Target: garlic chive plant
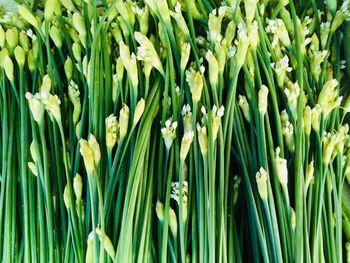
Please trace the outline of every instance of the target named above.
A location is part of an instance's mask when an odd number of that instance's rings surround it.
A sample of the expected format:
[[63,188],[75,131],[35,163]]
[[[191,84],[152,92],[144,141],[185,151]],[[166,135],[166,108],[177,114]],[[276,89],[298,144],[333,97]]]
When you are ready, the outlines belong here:
[[13,13],[0,12],[0,147],[0,261],[5,262],[300,262],[350,262],[350,153],[349,116],[350,108],[350,56],[347,49],[350,44],[350,2],[333,0],[319,1],[214,0],[178,1],[158,0],[134,1],[108,0],[52,0],[36,1],[18,1],[18,11]]

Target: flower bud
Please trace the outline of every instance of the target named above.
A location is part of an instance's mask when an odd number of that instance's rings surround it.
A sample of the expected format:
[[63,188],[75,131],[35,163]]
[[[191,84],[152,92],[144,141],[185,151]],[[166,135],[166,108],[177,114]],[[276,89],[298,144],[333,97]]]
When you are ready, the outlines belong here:
[[20,46],[18,46],[15,48],[14,55],[15,53],[15,58],[17,62],[20,67],[23,67],[25,63],[25,53],[24,49]]
[[140,119],[144,111],[145,107],[145,101],[142,97],[137,104],[135,110],[133,124],[133,126],[136,126]]
[[5,32],[2,26],[0,24],[0,47],[2,50],[5,46],[5,41],[6,39]]
[[164,220],[164,207],[163,203],[158,200],[157,199],[156,206],[156,214],[160,222],[163,222]]
[[70,57],[68,56],[64,64],[64,70],[68,81],[69,83],[72,77],[73,71],[73,63]]
[[123,139],[126,135],[128,130],[129,116],[130,113],[129,108],[125,103],[120,111],[119,117],[120,133],[120,138]]
[[63,197],[65,205],[67,209],[70,209],[71,206],[70,201],[70,195],[68,190],[68,186],[66,185],[64,189]]
[[115,251],[112,243],[109,237],[104,232],[102,235],[102,232],[100,228],[96,228],[96,232],[99,238],[101,243],[102,243],[105,250],[110,257],[114,260],[115,256]]
[[33,73],[36,67],[36,61],[34,57],[33,52],[32,50],[29,50],[28,53],[27,61],[28,65],[28,67],[31,73]]
[[213,53],[209,50],[206,54],[206,58],[208,62],[209,70],[209,79],[210,83],[213,88],[216,88],[218,84],[218,77],[219,69],[218,62],[216,59],[216,58]]
[[258,188],[258,191],[263,201],[267,201],[268,195],[267,182],[267,178],[268,174],[267,173],[263,167],[262,166],[256,174],[256,180]]
[[280,149],[278,146],[276,149],[276,157],[275,157],[277,172],[278,178],[281,184],[284,189],[287,189],[288,180],[288,176],[287,161],[286,159],[279,157]]
[[28,167],[33,174],[33,175],[38,176],[38,170],[36,164],[32,162],[28,162]]
[[242,111],[244,116],[249,123],[250,121],[250,111],[249,104],[246,97],[242,95],[240,95],[239,94],[238,99],[239,97],[238,104],[240,107]]
[[76,124],[77,124],[78,121],[81,113],[81,107],[80,96],[80,92],[78,87],[72,79],[68,87],[68,94],[71,101],[74,107],[73,112],[73,123]]
[[188,83],[192,95],[192,99],[194,103],[198,103],[201,97],[203,86],[203,79],[202,75],[199,71],[195,72],[194,70],[187,70],[186,73],[186,80]]
[[182,72],[184,72],[186,68],[189,59],[191,48],[191,47],[189,43],[185,43],[181,48],[181,54],[180,67]]
[[186,158],[193,140],[194,134],[194,132],[192,131],[188,132],[186,132],[182,138],[180,152],[180,158],[183,163]]
[[44,106],[41,100],[41,96],[38,93],[33,96],[31,93],[27,92],[26,95],[25,95],[28,101],[31,112],[34,119],[39,125],[40,126],[42,122],[44,115]]
[[311,129],[311,124],[312,112],[311,108],[307,105],[304,111],[303,116],[303,122],[304,132],[306,135],[310,135]]
[[197,122],[197,125],[198,139],[199,143],[201,152],[204,158],[206,156],[208,149],[207,131],[206,127],[205,126],[201,127]]
[[316,133],[317,131],[318,133],[320,125],[319,121],[322,110],[321,106],[318,104],[316,104],[314,108],[311,111],[311,123],[312,127]]
[[10,57],[6,55],[4,58],[3,66],[5,71],[5,73],[8,79],[12,82],[14,81],[14,66],[12,61]]
[[50,36],[53,41],[55,45],[58,49],[61,49],[62,45],[62,41],[61,30],[58,28],[54,26],[52,26],[50,30]]
[[258,101],[258,106],[260,114],[265,115],[266,111],[267,111],[268,99],[268,95],[269,91],[267,87],[264,85],[262,85],[259,91],[258,96],[259,100]]
[[18,12],[21,17],[30,24],[34,27],[38,29],[39,27],[38,22],[33,14],[25,7],[21,5],[19,6],[18,7]]
[[45,106],[45,108],[51,116],[53,116],[56,121],[58,124],[61,123],[61,117],[60,106],[61,102],[58,97],[57,95],[53,95],[47,92],[43,91],[44,92],[41,92],[42,101]]
[[217,138],[217,136],[221,123],[221,118],[223,117],[224,113],[224,106],[222,106],[218,109],[216,105],[214,105],[212,111],[212,122],[213,138],[213,142],[215,142]]
[[73,180],[73,186],[74,190],[77,200],[78,203],[81,199],[82,195],[83,183],[81,175],[78,173],[77,173]]
[[19,42],[21,46],[24,50],[26,52],[28,52],[30,48],[29,39],[26,32],[22,30],[19,34]]
[[72,46],[72,49],[74,57],[75,58],[77,62],[81,62],[81,47],[79,43],[78,42],[74,42]]
[[75,9],[75,7],[72,1],[70,0],[59,0],[62,5],[69,11],[74,11]]
[[105,121],[106,129],[106,145],[107,149],[111,151],[118,140],[119,132],[119,123],[116,117],[112,114],[108,116]]
[[47,74],[45,75],[44,75],[42,83],[40,88],[40,92],[48,92],[46,93],[50,92],[51,88],[51,80],[48,74]]
[[171,231],[174,238],[175,240],[177,236],[177,231],[178,227],[176,214],[174,210],[170,207],[169,208],[169,226]]

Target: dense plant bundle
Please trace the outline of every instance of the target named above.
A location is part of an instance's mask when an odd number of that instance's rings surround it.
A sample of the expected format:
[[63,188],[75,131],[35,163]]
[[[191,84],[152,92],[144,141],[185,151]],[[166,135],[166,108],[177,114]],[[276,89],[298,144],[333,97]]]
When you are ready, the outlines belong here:
[[230,0],[187,0],[103,1],[99,4],[92,0],[65,0],[23,1],[18,8],[18,13],[3,15],[0,28],[0,113],[1,128],[0,139],[1,158],[0,205],[0,259],[4,262],[301,262],[350,262],[350,148],[350,140],[347,114],[350,110],[349,81],[350,68],[346,62],[350,57],[350,25],[345,22],[349,17],[349,0],[306,1]]

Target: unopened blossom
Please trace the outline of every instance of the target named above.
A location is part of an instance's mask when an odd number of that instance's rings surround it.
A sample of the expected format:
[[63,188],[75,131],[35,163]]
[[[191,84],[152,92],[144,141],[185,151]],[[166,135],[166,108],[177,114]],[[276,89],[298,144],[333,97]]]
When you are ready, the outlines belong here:
[[44,112],[45,108],[40,95],[41,94],[37,93],[34,95],[30,94],[32,93],[27,92],[26,95],[25,95],[28,101],[31,112],[34,119],[38,124],[40,126],[42,123],[44,116]]
[[200,99],[202,94],[203,84],[203,77],[200,71],[195,71],[192,69],[186,71],[186,80],[190,88],[191,94],[192,94],[192,98],[194,103],[198,103]]
[[288,80],[286,83],[286,88],[285,86],[284,93],[285,93],[288,105],[292,113],[293,117],[296,117],[297,113],[297,103],[300,92],[300,90],[299,86],[297,82],[293,83],[292,82]]
[[243,64],[245,60],[246,55],[248,50],[249,45],[249,41],[248,34],[246,26],[242,23],[240,22],[237,27],[237,39],[235,40],[236,48],[236,59],[238,67],[241,67]]
[[238,95],[238,104],[240,107],[242,111],[244,116],[249,123],[250,121],[250,111],[249,104],[247,98],[243,95]]
[[177,223],[177,217],[175,212],[170,206],[169,209],[169,225],[171,232],[175,239],[176,239],[177,235],[178,224]]
[[117,117],[112,114],[105,118],[106,132],[106,145],[107,149],[111,151],[116,143],[119,139],[119,123],[117,119]]
[[260,196],[263,201],[267,201],[268,195],[267,181],[268,177],[267,177],[268,175],[266,171],[262,166],[256,174],[256,183],[257,181],[258,191]]
[[119,120],[120,134],[120,138],[122,139],[124,138],[126,134],[128,129],[129,117],[130,112],[129,107],[125,104],[123,104],[123,106],[121,110],[120,109]]
[[115,251],[112,242],[108,236],[107,236],[105,232],[104,234],[100,228],[96,228],[96,232],[99,238],[99,239],[108,255],[113,259],[115,258]]
[[145,101],[142,97],[138,102],[135,108],[134,116],[133,125],[134,126],[138,123],[144,111],[145,107]]
[[259,91],[258,96],[258,103],[259,113],[263,115],[265,115],[265,114],[267,110],[268,101],[268,97],[269,89],[264,85],[262,85]]
[[183,163],[186,158],[193,140],[194,134],[194,132],[193,131],[189,131],[184,134],[181,141],[180,154],[180,158]]
[[181,50],[181,54],[180,67],[182,72],[185,71],[189,58],[190,55],[191,47],[189,43],[186,43],[182,45]]
[[218,109],[216,105],[213,105],[212,112],[212,123],[213,141],[215,142],[217,138],[218,132],[221,124],[221,120],[224,114],[224,110],[225,110],[224,106],[222,106],[219,108]]
[[219,69],[218,62],[214,54],[209,50],[208,50],[206,54],[206,58],[208,62],[209,72],[209,81],[212,87],[215,88],[217,87],[218,83],[218,79]]
[[160,222],[163,222],[164,220],[164,205],[161,201],[157,200],[156,205],[156,209],[155,207],[156,213],[156,214]]
[[11,59],[7,54],[4,58],[3,63],[3,67],[5,71],[6,76],[12,83],[14,80],[14,67],[13,63]]
[[71,101],[74,107],[73,110],[73,123],[76,124],[77,124],[78,121],[80,116],[81,111],[80,92],[78,87],[76,83],[72,80],[71,80],[69,85],[68,88],[68,94]]
[[206,126],[201,126],[198,122],[197,125],[197,129],[198,139],[200,147],[201,152],[204,157],[207,153],[208,149],[208,145],[207,130]]
[[287,188],[288,181],[288,177],[287,160],[285,159],[280,157],[280,149],[278,146],[276,149],[275,161],[276,161],[277,172],[278,178],[283,188]]
[[338,91],[335,89],[338,85],[338,81],[335,79],[331,79],[324,84],[318,98],[318,104],[321,106],[322,110],[326,117],[332,110],[340,105],[342,98],[343,97],[338,97]]

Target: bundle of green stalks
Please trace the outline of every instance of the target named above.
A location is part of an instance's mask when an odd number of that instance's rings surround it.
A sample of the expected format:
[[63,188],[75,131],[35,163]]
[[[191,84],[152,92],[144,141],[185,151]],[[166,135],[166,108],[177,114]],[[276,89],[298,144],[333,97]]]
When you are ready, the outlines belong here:
[[0,37],[0,261],[5,262],[278,262],[350,262],[350,206],[350,142],[348,113],[350,109],[350,22],[350,0],[288,0],[149,0],[141,1],[103,0],[97,3],[93,0],[21,0],[16,14],[1,14]]

